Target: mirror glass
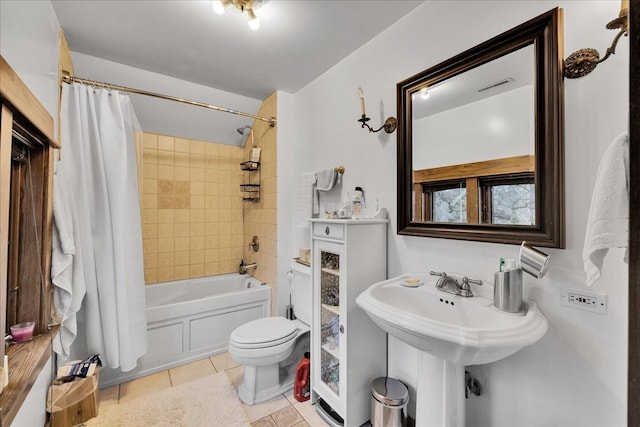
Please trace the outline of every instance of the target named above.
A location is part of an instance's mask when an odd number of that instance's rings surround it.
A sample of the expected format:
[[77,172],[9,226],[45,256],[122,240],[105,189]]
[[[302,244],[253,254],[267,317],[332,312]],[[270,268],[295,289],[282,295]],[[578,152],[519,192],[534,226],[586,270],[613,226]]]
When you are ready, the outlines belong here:
[[560,29],[561,9],[554,9],[397,84],[398,104],[398,234],[519,244],[523,240],[539,246],[564,247],[564,214],[562,65]]
[[414,172],[414,184],[422,184],[425,197],[413,199],[415,203],[430,203],[430,206],[414,206],[414,222],[449,222],[466,223],[474,220],[473,214],[467,215],[468,204],[467,179],[478,179],[477,173],[493,175],[491,168],[466,173],[465,169],[474,163],[480,168],[484,162],[501,163],[522,161],[524,170],[503,174],[501,185],[490,185],[491,210],[480,211],[477,219],[481,223],[535,225],[535,170],[525,170],[535,164],[534,53],[533,45],[529,45],[435,84],[414,87],[411,94],[412,112],[412,168]]

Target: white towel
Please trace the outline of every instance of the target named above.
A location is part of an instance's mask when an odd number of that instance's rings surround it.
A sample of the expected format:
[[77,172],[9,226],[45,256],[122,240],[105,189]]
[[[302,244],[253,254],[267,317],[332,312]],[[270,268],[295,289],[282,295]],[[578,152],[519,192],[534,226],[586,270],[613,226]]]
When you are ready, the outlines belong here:
[[314,191],[313,187],[315,183],[315,173],[310,172],[300,174],[298,181],[296,197],[296,225],[300,228],[309,228],[310,225],[309,220],[312,216],[312,200]]
[[61,325],[58,333],[53,341],[53,348],[64,360],[69,357],[70,347],[77,335],[77,327],[76,314],[80,307],[86,291],[84,275],[81,258],[81,252],[79,236],[79,226],[74,196],[65,177],[63,167],[56,171],[54,178],[53,207],[53,229],[51,274],[54,287],[54,305],[56,312],[61,319]]
[[314,188],[313,196],[313,214],[320,214],[319,197],[319,192],[323,190],[323,192],[332,190],[333,188],[341,183],[342,174],[336,171],[335,168],[331,168],[316,173],[316,184]]
[[[623,134],[615,139],[605,153],[598,169],[588,220],[583,251],[584,270],[587,277],[587,285],[590,286],[599,279],[604,258],[609,248],[628,248],[629,198],[629,144],[627,135]],[[628,253],[625,253],[624,261],[628,263]]]

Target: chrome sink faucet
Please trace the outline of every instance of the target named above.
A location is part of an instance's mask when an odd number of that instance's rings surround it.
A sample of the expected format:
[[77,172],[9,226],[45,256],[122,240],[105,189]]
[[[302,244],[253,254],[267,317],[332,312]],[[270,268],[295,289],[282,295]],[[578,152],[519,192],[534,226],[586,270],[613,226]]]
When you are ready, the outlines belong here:
[[484,283],[480,280],[476,280],[465,277],[462,278],[462,284],[460,285],[454,277],[449,276],[444,272],[439,272],[431,271],[429,275],[441,277],[439,278],[436,284],[436,288],[444,292],[464,297],[472,297],[473,294],[470,288],[470,283],[478,285],[482,285]]

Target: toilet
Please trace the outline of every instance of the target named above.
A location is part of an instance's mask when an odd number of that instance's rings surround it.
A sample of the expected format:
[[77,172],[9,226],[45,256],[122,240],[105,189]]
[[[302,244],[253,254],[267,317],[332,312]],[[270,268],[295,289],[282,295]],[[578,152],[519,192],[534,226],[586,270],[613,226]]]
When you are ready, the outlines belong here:
[[297,365],[310,347],[310,333],[312,302],[311,272],[309,267],[296,263],[291,263],[292,297],[296,319],[290,320],[283,317],[269,317],[251,321],[235,329],[230,335],[228,352],[234,361],[244,366],[244,379],[238,390],[239,397],[245,404],[252,405],[271,399],[292,389]]

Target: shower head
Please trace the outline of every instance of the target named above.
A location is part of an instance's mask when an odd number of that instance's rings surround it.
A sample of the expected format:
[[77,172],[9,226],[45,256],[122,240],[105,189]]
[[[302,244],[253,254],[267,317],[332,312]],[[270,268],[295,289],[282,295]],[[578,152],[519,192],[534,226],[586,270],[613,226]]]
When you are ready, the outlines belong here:
[[238,128],[237,127],[237,131],[240,135],[244,135],[246,129],[247,130],[251,130],[251,126],[249,125],[245,125],[245,126]]

